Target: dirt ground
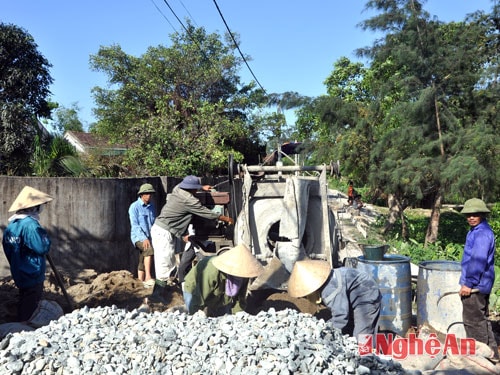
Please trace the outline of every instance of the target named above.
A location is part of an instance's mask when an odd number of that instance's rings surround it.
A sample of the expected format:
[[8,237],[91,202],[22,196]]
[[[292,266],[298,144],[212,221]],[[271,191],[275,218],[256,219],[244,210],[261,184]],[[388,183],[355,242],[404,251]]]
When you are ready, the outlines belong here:
[[[49,271],[45,280],[43,298],[49,300],[55,300],[63,309],[67,313],[84,306],[93,307],[115,305],[120,308],[131,310],[138,308],[148,299],[148,304],[152,311],[164,311],[183,305],[184,303],[179,285],[168,286],[163,296],[167,304],[152,303],[149,297],[154,290],[144,288],[141,282],[131,273],[127,271],[116,271],[108,273],[98,274],[93,270],[87,269],[74,274],[61,270],[57,271],[62,277],[69,300],[69,304],[57,282],[54,274],[48,266]],[[266,291],[253,293],[249,296],[247,312],[251,314],[256,314],[260,311],[272,308],[278,311],[286,308],[290,308],[322,318],[329,319],[329,313],[326,309],[318,307],[304,299],[291,298],[287,293],[278,291]],[[8,277],[0,280],[0,324],[16,321],[17,311],[18,291],[12,279]]]

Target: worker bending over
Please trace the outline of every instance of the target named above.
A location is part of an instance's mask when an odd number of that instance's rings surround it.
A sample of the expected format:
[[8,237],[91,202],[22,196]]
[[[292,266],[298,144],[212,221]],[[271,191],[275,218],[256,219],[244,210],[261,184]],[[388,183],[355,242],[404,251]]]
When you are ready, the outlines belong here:
[[357,269],[344,267],[332,269],[328,262],[320,260],[302,260],[295,263],[289,280],[288,291],[291,297],[305,297],[316,303],[322,303],[330,310],[332,315],[330,322],[343,333],[357,338],[359,334],[376,334],[381,305],[381,294],[375,280],[368,274]]
[[244,244],[240,244],[218,255],[204,258],[193,267],[186,276],[183,288],[184,299],[188,312],[192,314],[200,310],[206,310],[207,316],[220,316],[245,310],[247,289],[249,279],[259,276],[263,272],[263,267]]

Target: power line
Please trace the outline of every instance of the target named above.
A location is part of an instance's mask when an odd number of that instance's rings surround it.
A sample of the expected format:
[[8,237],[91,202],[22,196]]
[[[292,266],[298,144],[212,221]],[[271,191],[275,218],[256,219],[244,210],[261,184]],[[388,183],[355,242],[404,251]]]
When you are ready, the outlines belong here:
[[151,0],[151,1],[157,10],[170,25],[174,31],[174,32],[178,32],[177,31],[170,21],[169,20],[163,13],[159,7],[158,7],[154,1],[155,0]]
[[213,63],[209,57],[208,57],[203,49],[197,39],[195,39],[191,33],[183,23],[169,4],[167,0],[163,0],[164,2],[181,25],[185,31],[189,38],[198,48],[208,62],[213,65]]
[[[223,21],[226,28],[231,38],[241,57],[245,63],[248,69],[259,86],[267,95],[266,91],[260,83],[243,54],[230,29],[216,1],[217,0],[213,0],[216,7],[220,16]],[[183,23],[170,5],[167,0],[163,0],[171,12],[175,17],[191,40],[196,44],[200,51],[208,61],[212,62],[211,61],[206,54],[196,39],[192,36],[190,32]],[[173,25],[172,25],[168,19],[161,11],[154,2],[154,0],[151,0],[157,9],[172,27],[172,28],[177,32]],[[189,14],[189,11],[185,7],[181,0],[180,1],[183,6]]]
[[223,20],[225,26],[234,44],[239,52],[239,53],[246,65],[255,80],[261,89],[267,94],[266,90],[262,86],[252,70],[249,65],[247,61],[233,35],[216,1],[217,0],[213,0],[214,3],[222,20]]
[[163,0],[163,1],[167,6],[175,17],[176,17],[177,21],[178,21],[189,36],[194,42],[196,42],[192,37],[189,32],[188,30],[183,23],[179,18],[175,12],[169,4],[167,0]]
[[189,16],[189,18],[193,21],[196,26],[198,26],[196,22],[189,11],[184,4],[182,0],[179,0],[180,3],[185,10]]

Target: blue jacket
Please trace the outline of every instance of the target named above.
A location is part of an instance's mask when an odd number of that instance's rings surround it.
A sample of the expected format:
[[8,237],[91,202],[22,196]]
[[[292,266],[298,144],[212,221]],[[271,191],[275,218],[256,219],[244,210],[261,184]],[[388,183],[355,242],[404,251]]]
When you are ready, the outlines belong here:
[[21,219],[16,219],[9,223],[4,232],[2,244],[6,256],[9,262],[12,276],[16,284],[20,288],[29,288],[44,282],[45,277],[46,265],[45,255],[49,252],[51,243],[47,233],[41,226],[38,221],[29,216]]
[[495,237],[491,228],[486,220],[482,220],[477,226],[471,228],[467,235],[461,265],[462,268],[460,280],[460,285],[464,285],[470,288],[478,289],[480,293],[486,294],[490,294],[495,278],[494,264],[495,246]]
[[131,240],[134,245],[139,241],[141,242],[147,239],[151,240],[151,228],[154,222],[156,215],[155,207],[153,203],[145,205],[140,196],[136,201],[131,204],[128,211],[130,220],[131,230]]

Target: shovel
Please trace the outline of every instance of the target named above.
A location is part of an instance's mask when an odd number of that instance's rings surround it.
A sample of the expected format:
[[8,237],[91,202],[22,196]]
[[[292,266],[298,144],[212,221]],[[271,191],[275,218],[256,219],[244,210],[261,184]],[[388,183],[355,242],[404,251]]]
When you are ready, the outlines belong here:
[[73,310],[73,306],[71,301],[64,286],[64,284],[61,276],[55,266],[51,256],[47,252],[46,257],[54,273],[56,280],[60,287],[62,291],[71,312]]

